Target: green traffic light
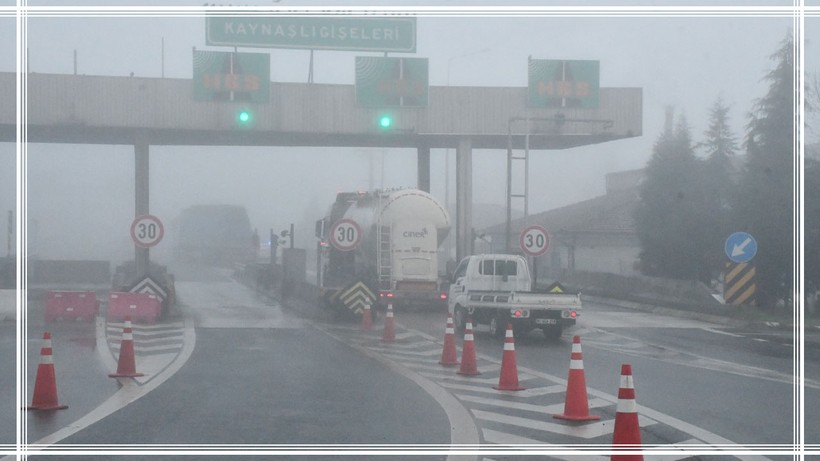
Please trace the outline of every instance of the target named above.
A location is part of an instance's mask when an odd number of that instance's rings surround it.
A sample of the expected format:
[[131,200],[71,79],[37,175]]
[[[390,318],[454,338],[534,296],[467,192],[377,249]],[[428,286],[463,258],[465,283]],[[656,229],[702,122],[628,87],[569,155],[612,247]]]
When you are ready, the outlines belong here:
[[384,115],[380,117],[379,122],[379,126],[382,128],[390,128],[392,124],[392,118],[388,115]]
[[240,112],[239,111],[238,118],[239,123],[244,125],[249,123],[251,120],[251,115],[249,111],[244,110]]

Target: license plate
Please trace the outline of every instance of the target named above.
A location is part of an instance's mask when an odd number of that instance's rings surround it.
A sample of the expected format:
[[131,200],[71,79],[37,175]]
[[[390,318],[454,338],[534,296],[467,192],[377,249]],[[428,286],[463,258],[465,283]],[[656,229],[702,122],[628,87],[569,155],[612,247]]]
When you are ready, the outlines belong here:
[[538,318],[540,319],[535,319],[535,323],[538,324],[555,324],[557,323],[557,319],[548,319]]

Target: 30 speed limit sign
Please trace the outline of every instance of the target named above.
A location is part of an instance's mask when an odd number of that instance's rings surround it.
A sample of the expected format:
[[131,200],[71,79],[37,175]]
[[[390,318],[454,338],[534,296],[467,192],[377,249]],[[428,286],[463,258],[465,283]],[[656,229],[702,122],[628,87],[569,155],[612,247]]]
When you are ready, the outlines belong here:
[[355,221],[348,219],[342,219],[335,222],[331,229],[330,238],[330,242],[338,251],[349,251],[353,250],[359,245],[362,235],[361,229]]
[[520,240],[520,246],[524,253],[530,256],[540,256],[547,252],[549,245],[549,235],[546,229],[540,226],[530,226],[521,233]]
[[162,240],[164,233],[164,229],[160,220],[155,216],[146,214],[136,217],[132,223],[130,232],[133,242],[138,246],[144,248],[149,248],[154,246]]

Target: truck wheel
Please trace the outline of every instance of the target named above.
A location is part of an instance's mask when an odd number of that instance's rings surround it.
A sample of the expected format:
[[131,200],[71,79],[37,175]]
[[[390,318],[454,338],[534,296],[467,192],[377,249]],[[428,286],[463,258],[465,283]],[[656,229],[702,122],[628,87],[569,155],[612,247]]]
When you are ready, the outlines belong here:
[[551,340],[557,340],[561,337],[562,333],[562,325],[554,325],[549,327],[544,327],[542,330],[544,335],[546,339]]
[[461,333],[463,334],[466,328],[467,314],[466,309],[458,305],[456,305],[454,309],[454,328],[457,333]]
[[502,326],[498,316],[493,316],[490,321],[489,330],[491,335],[497,338],[501,338],[505,337],[506,331],[506,325]]

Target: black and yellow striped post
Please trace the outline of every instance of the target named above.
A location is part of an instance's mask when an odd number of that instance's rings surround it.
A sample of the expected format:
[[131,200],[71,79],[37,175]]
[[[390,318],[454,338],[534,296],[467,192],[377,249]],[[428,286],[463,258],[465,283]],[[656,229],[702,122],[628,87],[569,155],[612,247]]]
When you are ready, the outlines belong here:
[[743,263],[727,262],[724,284],[724,299],[726,304],[737,305],[755,305],[756,281],[756,270],[754,265],[750,263]]

